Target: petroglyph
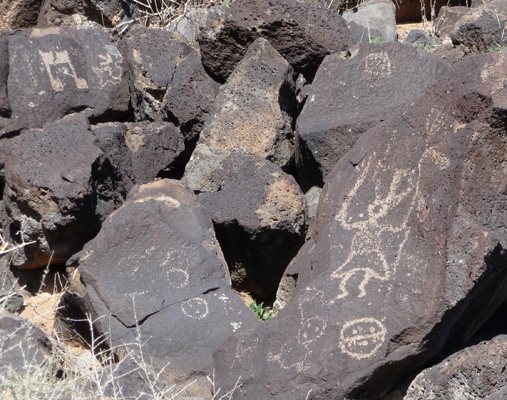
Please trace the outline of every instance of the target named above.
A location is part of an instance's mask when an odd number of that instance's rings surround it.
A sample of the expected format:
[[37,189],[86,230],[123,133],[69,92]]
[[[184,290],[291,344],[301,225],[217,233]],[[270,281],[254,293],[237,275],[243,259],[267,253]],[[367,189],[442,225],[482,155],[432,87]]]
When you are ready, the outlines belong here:
[[[344,298],[349,295],[348,283],[352,281],[357,285],[358,292],[357,297],[364,297],[366,293],[366,286],[373,279],[385,281],[393,277],[396,267],[395,259],[389,261],[383,250],[386,241],[393,243],[398,242],[398,252],[406,239],[408,232],[404,232],[415,201],[415,171],[408,169],[400,169],[388,172],[387,168],[379,163],[374,166],[370,158],[336,216],[335,220],[344,228],[355,232],[347,258],[331,275],[331,279],[340,279],[339,290],[336,300]],[[358,194],[362,190],[367,177],[374,181],[380,181],[381,174],[384,176],[391,173],[391,182],[386,192],[386,185],[378,185],[375,189],[375,200],[368,204],[361,204],[355,203],[361,198]],[[357,284],[357,276],[361,277]],[[392,217],[396,212],[396,218]]]
[[385,52],[379,52],[375,53],[371,53],[366,57],[364,71],[374,76],[382,77],[386,77],[391,75],[392,71],[391,62],[387,53]]
[[138,150],[140,146],[144,145],[144,139],[145,135],[142,133],[142,129],[138,128],[140,127],[135,127],[135,128],[127,130],[124,135],[125,142],[130,151],[134,153]]
[[200,320],[204,319],[209,314],[209,310],[207,302],[201,298],[197,297],[186,301],[182,303],[181,308],[184,315],[188,317],[193,319]]
[[58,51],[53,50],[48,52],[45,52],[38,50],[49,76],[52,87],[57,92],[64,90],[64,83],[61,78],[64,76],[68,76],[72,78],[75,84],[78,89],[88,89],[88,85],[86,80],[77,76],[75,68],[71,62],[68,52],[66,50]]
[[362,318],[350,321],[345,324],[340,332],[341,348],[344,353],[358,360],[370,357],[375,354],[377,350],[381,347],[385,340],[386,330],[383,324],[379,321],[373,318]]
[[114,81],[121,81],[123,71],[122,62],[123,58],[117,49],[113,46],[107,44],[106,49],[109,52],[105,55],[97,55],[102,60],[97,67],[91,67],[99,79],[99,86],[103,89],[106,85],[114,83]]

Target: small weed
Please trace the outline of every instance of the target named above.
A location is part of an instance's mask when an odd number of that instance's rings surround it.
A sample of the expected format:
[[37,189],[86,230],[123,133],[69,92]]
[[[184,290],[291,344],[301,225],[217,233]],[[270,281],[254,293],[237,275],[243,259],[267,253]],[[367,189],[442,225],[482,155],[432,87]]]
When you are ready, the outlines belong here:
[[263,302],[259,304],[258,305],[256,301],[253,301],[250,305],[250,307],[259,318],[264,321],[268,320],[273,318],[271,307],[263,307],[264,303]]
[[373,44],[384,44],[385,42],[385,41],[382,37],[378,36],[373,36],[371,37],[370,38],[370,43]]
[[188,44],[191,46],[196,43],[196,40],[195,39],[193,40],[188,41]]

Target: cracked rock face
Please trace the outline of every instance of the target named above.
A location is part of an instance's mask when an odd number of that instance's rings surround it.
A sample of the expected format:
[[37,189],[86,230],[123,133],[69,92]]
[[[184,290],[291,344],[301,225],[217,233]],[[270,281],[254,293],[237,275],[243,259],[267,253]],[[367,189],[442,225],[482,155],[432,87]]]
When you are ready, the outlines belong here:
[[198,380],[187,390],[197,395],[209,395],[209,383],[205,377],[212,372],[212,354],[231,333],[259,324],[258,319],[231,290],[227,268],[214,234],[211,219],[192,193],[177,181],[161,180],[134,189],[124,205],[107,219],[97,237],[86,245],[82,252],[78,253],[69,264],[77,266],[87,290],[90,310],[97,317],[106,316],[98,321],[97,328],[101,333],[108,333],[114,346],[135,342],[136,324],[140,325],[141,338],[149,339],[145,349],[147,355],[153,356],[155,367],[161,369],[170,359],[170,364],[163,372],[172,383],[183,384]]

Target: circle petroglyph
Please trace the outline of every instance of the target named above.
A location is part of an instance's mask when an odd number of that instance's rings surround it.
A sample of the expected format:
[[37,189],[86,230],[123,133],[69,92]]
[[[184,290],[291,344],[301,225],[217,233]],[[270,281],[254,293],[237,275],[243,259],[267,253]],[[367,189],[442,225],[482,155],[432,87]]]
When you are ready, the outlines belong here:
[[166,275],[168,280],[168,283],[173,287],[177,289],[181,289],[189,285],[189,273],[184,270],[176,268],[171,268],[166,271]]
[[370,357],[374,355],[384,342],[386,330],[381,322],[373,318],[363,318],[347,322],[343,327],[340,334],[341,344],[341,348],[344,353],[356,359],[361,359]]
[[200,320],[204,319],[208,315],[209,311],[207,302],[203,299],[198,297],[186,301],[182,303],[181,308],[184,315],[190,318]]

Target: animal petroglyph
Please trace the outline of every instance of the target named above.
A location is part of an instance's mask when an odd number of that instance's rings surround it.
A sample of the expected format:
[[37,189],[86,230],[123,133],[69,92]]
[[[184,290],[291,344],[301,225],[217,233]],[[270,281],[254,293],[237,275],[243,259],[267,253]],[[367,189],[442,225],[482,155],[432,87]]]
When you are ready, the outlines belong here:
[[99,86],[102,88],[109,84],[114,83],[114,81],[120,81],[122,76],[123,71],[122,64],[122,57],[120,53],[112,46],[106,46],[108,53],[105,55],[97,55],[102,60],[97,67],[91,67],[99,79]]
[[366,293],[366,286],[373,279],[385,281],[391,278],[395,272],[396,264],[395,259],[389,260],[384,251],[387,242],[392,249],[394,243],[399,252],[407,236],[406,225],[415,201],[415,171],[407,169],[399,169],[392,172],[391,181],[387,189],[385,184],[375,187],[374,200],[368,204],[352,203],[358,201],[367,177],[371,180],[378,182],[381,174],[386,175],[387,169],[379,164],[374,166],[370,158],[335,218],[343,228],[354,232],[349,252],[345,260],[331,275],[331,279],[340,279],[339,292],[336,299],[341,299],[349,296],[349,282],[354,282],[359,292],[356,297],[364,297]]
[[381,322],[373,318],[360,318],[362,319],[353,320],[348,322],[343,326],[340,334],[341,348],[344,353],[358,360],[370,357],[375,354],[377,350],[381,347],[384,342],[386,330]]
[[204,319],[209,314],[209,310],[207,302],[201,298],[197,297],[186,301],[182,303],[181,308],[182,311],[185,316],[193,319],[200,320]]
[[62,79],[66,76],[71,77],[78,89],[88,89],[88,85],[86,80],[77,76],[75,68],[71,62],[68,52],[66,50],[60,51],[54,51],[45,52],[38,50],[46,69],[48,73],[53,90],[59,92],[64,90],[64,82]]

